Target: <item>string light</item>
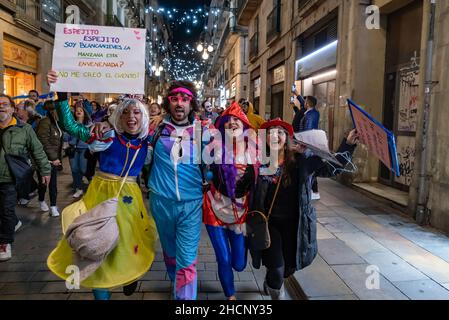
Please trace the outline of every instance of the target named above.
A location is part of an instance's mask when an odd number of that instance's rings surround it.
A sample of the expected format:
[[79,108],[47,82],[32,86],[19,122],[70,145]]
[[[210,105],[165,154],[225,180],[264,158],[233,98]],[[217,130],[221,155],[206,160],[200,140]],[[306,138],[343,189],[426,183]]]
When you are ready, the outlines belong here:
[[164,30],[157,30],[166,28],[179,37],[182,33],[186,34],[187,39],[191,39],[192,34],[208,31],[207,21],[212,17],[212,26],[217,30],[221,10],[216,8],[210,8],[211,17],[209,17],[209,11],[202,7],[184,9],[156,7],[148,6],[145,11],[149,13],[154,13],[161,17],[162,25],[154,25],[150,26],[154,33],[146,44],[152,49],[149,53],[150,60],[153,61],[149,66],[155,76],[160,76],[161,72],[165,71],[165,76],[172,79],[185,80],[193,81],[201,78],[201,74],[206,71],[207,61],[214,50],[213,44],[203,43],[194,46],[166,39]]

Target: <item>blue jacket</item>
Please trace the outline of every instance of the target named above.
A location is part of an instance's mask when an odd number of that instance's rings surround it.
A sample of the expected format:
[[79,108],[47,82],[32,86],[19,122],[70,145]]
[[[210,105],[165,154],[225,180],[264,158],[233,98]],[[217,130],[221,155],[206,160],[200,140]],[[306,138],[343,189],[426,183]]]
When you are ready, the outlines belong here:
[[315,108],[313,108],[306,111],[302,119],[301,120],[299,128],[299,132],[316,129],[318,129],[319,124],[320,114]]
[[70,146],[73,146],[77,148],[75,149],[87,149],[89,145],[81,140],[65,132],[64,135],[64,142],[68,142]]
[[47,110],[44,109],[44,103],[41,102],[39,103],[35,106],[35,111],[40,115],[43,117],[46,117],[47,115]]
[[[203,183],[200,163],[201,159],[195,159],[198,150],[194,140],[195,125],[177,126],[170,122],[166,119],[160,135],[155,144],[152,156],[152,164],[148,186],[151,192],[168,199],[175,201],[186,201],[199,200],[203,198]],[[182,152],[178,151],[181,157],[179,162],[173,161],[172,154],[174,148],[182,148]],[[173,138],[183,136],[182,142],[177,141]],[[206,143],[202,142],[203,147]]]
[[293,108],[295,113],[294,118],[292,122],[292,125],[295,133],[300,131],[300,125],[301,121],[304,116],[306,110],[305,109],[305,101],[301,95],[299,95],[296,97],[300,103],[300,108],[299,108],[295,106]]

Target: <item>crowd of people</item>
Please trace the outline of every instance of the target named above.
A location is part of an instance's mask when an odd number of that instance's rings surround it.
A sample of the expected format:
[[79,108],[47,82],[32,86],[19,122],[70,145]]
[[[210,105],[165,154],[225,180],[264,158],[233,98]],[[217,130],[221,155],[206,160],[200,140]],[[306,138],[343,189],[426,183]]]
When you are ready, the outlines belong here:
[[[78,265],[81,273],[81,286],[92,289],[96,299],[109,299],[113,288],[122,286],[124,294],[131,295],[137,287],[137,282],[150,268],[154,258],[157,237],[161,244],[167,271],[174,288],[173,297],[178,300],[194,300],[197,296],[197,257],[202,225],[204,223],[216,256],[219,277],[226,299],[235,300],[234,273],[246,269],[248,253],[255,268],[266,267],[265,293],[275,299],[284,299],[284,279],[310,264],[317,254],[316,215],[310,200],[319,199],[315,177],[329,177],[340,172],[317,156],[295,139],[294,133],[318,128],[319,116],[316,97],[303,97],[296,91],[292,103],[295,114],[292,124],[277,118],[266,121],[256,113],[252,104],[244,99],[234,101],[225,109],[213,107],[210,98],[200,104],[194,84],[186,81],[173,81],[161,105],[138,96],[125,95],[110,103],[102,105],[77,94],[57,93],[57,98],[40,101],[38,91],[30,91],[29,98],[17,104],[7,95],[0,94],[0,135],[2,146],[0,153],[0,261],[10,260],[12,254],[11,245],[21,224],[15,213],[15,205],[27,206],[33,196],[38,196],[40,210],[54,217],[59,217],[57,176],[62,169],[64,156],[68,157],[73,180],[73,196],[84,209],[83,214],[76,217],[64,232],[63,237],[47,259],[48,268],[62,279],[68,279],[67,266]],[[247,217],[252,212],[260,212],[265,216],[271,241],[267,247],[259,248],[251,244],[248,238]],[[15,155],[26,159],[32,170],[23,180],[14,171],[12,159]],[[353,154],[358,137],[356,131],[352,130],[341,144],[337,154]],[[275,170],[269,170],[274,164],[261,161],[260,149],[276,157]],[[86,239],[77,234],[89,231],[93,224],[101,226]],[[256,135],[266,129],[267,141],[250,139]],[[47,76],[49,84],[57,82],[56,72],[50,71]],[[336,156],[344,167],[351,157]],[[204,161],[204,152],[211,156],[213,162]],[[48,187],[50,208],[44,199]],[[248,156],[252,148],[256,150],[256,157]],[[148,213],[143,199],[148,198]]]

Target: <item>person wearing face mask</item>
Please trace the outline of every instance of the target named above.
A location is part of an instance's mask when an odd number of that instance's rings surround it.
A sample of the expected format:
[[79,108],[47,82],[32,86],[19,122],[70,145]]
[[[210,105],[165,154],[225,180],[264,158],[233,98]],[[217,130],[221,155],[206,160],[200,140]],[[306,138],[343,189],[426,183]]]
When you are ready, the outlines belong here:
[[217,114],[219,113],[214,112],[213,109],[212,103],[208,100],[207,100],[202,103],[202,106],[204,110],[204,111],[201,116],[201,120],[210,120],[212,124],[215,124],[215,122],[219,115]]
[[42,145],[31,126],[25,123],[13,116],[14,110],[14,104],[11,98],[5,94],[0,94],[0,201],[1,205],[0,214],[0,261],[5,261],[11,259],[12,255],[12,244],[14,241],[14,233],[22,224],[15,214],[15,210],[17,195],[17,189],[24,187],[23,183],[28,183],[27,181],[23,182],[19,186],[19,181],[16,181],[10,170],[6,155],[17,156],[21,156],[28,159],[31,158],[35,161],[36,166],[42,177],[42,183],[48,185],[50,181],[50,175],[51,169],[49,161],[43,149]]
[[[311,204],[311,198],[310,179],[312,175],[323,177],[331,177],[337,173],[332,166],[317,156],[308,156],[305,147],[293,140],[293,127],[289,124],[278,118],[264,123],[260,129],[268,130],[267,137],[267,149],[269,153],[277,152],[277,170],[273,173],[266,170],[268,165],[261,166],[255,189],[251,201],[249,210],[263,213],[267,219],[271,243],[267,249],[259,251],[250,248],[252,259],[253,267],[259,269],[262,264],[266,267],[264,290],[265,295],[270,295],[273,300],[280,300],[285,299],[284,280],[296,271],[304,268],[311,264],[317,253],[316,216],[315,210]],[[352,130],[342,143],[337,153],[347,152],[352,155],[355,149],[358,136],[355,130]],[[346,158],[337,154],[337,159],[344,166],[350,161]]]
[[245,99],[244,100],[243,98],[239,100],[239,104],[246,115],[249,121],[255,130],[258,130],[260,127],[265,121],[262,117],[255,113],[253,104]]
[[41,101],[39,101],[39,92],[36,90],[30,90],[29,93],[29,98],[34,104],[34,108],[35,112],[41,116],[41,117],[45,117],[47,114],[47,110],[45,110],[44,105],[45,104]]
[[[155,255],[156,227],[152,216],[148,214],[136,178],[140,173],[146,159],[149,145],[149,117],[145,107],[140,101],[133,99],[124,99],[110,116],[109,120],[113,127],[104,139],[100,139],[83,124],[76,121],[71,114],[66,93],[58,93],[58,98],[56,106],[61,127],[71,135],[89,144],[89,150],[99,153],[99,168],[82,199],[88,211],[109,199],[117,197],[118,201],[116,216],[119,234],[118,242],[114,248],[106,257],[87,272],[79,285],[88,288],[92,288],[95,298],[99,300],[108,300],[111,296],[110,288],[123,286],[125,295],[131,295],[137,288],[137,282],[150,268]],[[64,237],[46,260],[50,270],[59,277],[65,280],[71,275],[66,273],[67,267],[74,264],[74,256],[73,251]],[[51,70],[47,76],[48,82],[53,83],[57,82],[57,73]]]

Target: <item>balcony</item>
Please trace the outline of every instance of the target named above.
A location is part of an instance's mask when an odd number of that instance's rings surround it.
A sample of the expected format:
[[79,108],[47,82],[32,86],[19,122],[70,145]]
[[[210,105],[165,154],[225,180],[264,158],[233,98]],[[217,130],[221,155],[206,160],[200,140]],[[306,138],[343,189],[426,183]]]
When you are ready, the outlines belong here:
[[251,18],[252,18],[261,4],[262,1],[256,0],[238,0],[237,5],[238,12],[237,13],[237,21],[239,25],[245,26],[249,26]]
[[40,32],[41,20],[41,8],[38,2],[34,0],[15,0],[16,6],[16,12],[14,18],[16,23],[28,29],[33,32],[38,33]]
[[267,44],[269,44],[275,39],[279,36],[281,29],[281,5],[279,4],[275,6],[268,16],[267,19],[267,41],[266,39]]
[[16,1],[14,0],[0,0],[0,7],[3,7],[10,11],[15,12],[16,10]]
[[258,57],[259,44],[258,46],[259,38],[258,33],[256,33],[251,37],[250,41],[249,56],[249,58],[251,61]]

